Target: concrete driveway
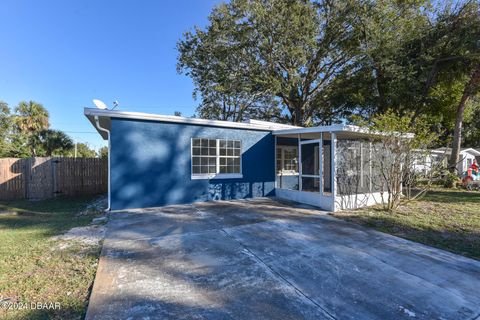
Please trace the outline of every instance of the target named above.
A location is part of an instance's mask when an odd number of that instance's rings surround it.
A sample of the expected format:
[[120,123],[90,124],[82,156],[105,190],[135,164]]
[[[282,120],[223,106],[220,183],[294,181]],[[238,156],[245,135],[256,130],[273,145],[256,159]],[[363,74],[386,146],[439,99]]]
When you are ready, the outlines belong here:
[[111,213],[107,228],[107,233],[86,319],[480,319],[480,262],[374,231],[336,219],[312,208],[298,207],[268,199],[257,199],[223,202],[211,202]]

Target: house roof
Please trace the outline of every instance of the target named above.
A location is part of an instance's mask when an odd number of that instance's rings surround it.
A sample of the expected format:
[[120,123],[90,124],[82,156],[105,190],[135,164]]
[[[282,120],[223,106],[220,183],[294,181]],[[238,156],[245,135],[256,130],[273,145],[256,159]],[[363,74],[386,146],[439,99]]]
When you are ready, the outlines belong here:
[[214,120],[174,116],[154,114],[136,112],[132,112],[120,110],[106,110],[94,108],[85,108],[84,113],[85,115],[104,139],[107,139],[107,133],[98,129],[95,122],[95,117],[98,117],[100,125],[103,128],[110,129],[112,118],[119,119],[139,120],[172,123],[176,123],[197,125],[219,127],[265,131],[269,131],[291,129],[298,129],[300,127],[257,120],[250,120],[247,122],[238,122]]
[[[459,151],[462,153],[469,153],[475,156],[480,156],[480,151],[473,148],[463,148]],[[435,153],[443,153],[447,155],[450,155],[452,151],[452,149],[451,148],[441,147],[443,148],[439,148],[432,150],[431,151]]]
[[[353,138],[383,135],[382,133],[374,132],[362,127],[351,125],[338,124],[327,126],[308,127],[308,128],[251,119],[247,122],[238,122],[214,120],[154,114],[117,110],[113,110],[93,108],[84,108],[84,114],[89,120],[103,138],[108,139],[107,133],[98,129],[95,122],[97,116],[101,127],[109,130],[111,126],[111,119],[123,119],[186,124],[216,127],[265,131],[271,131],[274,135],[295,136],[299,134],[308,135],[312,135],[318,133],[341,133],[346,137],[353,137]],[[406,134],[404,138],[412,138],[414,134]]]

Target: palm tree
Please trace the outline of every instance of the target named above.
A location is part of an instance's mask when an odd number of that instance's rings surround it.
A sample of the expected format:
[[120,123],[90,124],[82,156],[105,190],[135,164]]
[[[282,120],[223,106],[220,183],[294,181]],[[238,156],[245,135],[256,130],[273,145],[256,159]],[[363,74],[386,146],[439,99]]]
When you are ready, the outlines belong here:
[[19,131],[27,136],[28,144],[32,156],[36,156],[36,150],[35,148],[38,142],[38,135],[41,131],[49,128],[49,114],[47,110],[40,104],[33,101],[25,102],[27,101],[23,101],[18,104],[15,110],[17,114],[14,119],[16,125]]

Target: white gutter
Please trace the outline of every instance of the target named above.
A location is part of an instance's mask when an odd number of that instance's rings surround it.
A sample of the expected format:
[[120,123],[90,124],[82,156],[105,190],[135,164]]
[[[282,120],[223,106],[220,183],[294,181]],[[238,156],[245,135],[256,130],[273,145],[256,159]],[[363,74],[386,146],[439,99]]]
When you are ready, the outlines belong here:
[[102,131],[107,133],[108,139],[108,196],[107,194],[108,206],[106,210],[106,211],[110,211],[111,209],[111,193],[110,174],[110,158],[111,154],[110,135],[110,131],[100,126],[98,116],[95,116],[95,123],[98,130]]

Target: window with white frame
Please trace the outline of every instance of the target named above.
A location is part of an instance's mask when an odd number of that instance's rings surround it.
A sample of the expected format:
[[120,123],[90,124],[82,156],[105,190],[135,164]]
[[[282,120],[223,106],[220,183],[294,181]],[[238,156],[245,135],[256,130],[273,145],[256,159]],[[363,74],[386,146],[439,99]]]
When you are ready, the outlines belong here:
[[280,174],[298,174],[298,154],[297,147],[291,146],[278,146],[277,149],[277,172]]
[[236,177],[241,177],[241,141],[237,140],[217,139],[192,138],[192,151],[191,155],[192,159],[192,178],[210,178],[217,177],[221,178]]

